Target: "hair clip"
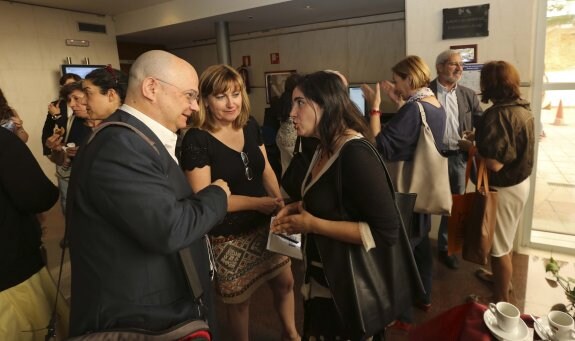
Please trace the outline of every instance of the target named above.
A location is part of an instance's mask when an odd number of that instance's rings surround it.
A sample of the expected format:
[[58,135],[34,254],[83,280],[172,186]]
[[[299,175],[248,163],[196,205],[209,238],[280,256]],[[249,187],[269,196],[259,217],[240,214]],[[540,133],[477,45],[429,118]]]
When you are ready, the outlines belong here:
[[113,80],[117,87],[118,84],[118,81],[115,70],[112,68],[111,64],[107,64],[109,65],[106,65],[105,70],[110,73],[111,76]]

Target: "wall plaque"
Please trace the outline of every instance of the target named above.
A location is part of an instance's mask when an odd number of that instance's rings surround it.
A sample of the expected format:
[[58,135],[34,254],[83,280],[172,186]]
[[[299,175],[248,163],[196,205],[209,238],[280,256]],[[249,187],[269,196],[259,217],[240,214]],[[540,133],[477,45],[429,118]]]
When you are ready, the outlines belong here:
[[443,39],[489,36],[488,25],[489,4],[485,4],[483,5],[444,9],[443,10]]

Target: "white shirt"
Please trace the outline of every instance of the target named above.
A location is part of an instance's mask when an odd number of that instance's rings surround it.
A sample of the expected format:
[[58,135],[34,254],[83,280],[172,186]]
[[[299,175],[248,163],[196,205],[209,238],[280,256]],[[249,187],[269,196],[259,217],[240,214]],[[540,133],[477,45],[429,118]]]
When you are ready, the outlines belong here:
[[130,114],[139,120],[147,126],[158,138],[162,143],[172,158],[178,163],[175,153],[177,138],[177,134],[176,134],[148,116],[134,108],[124,103],[119,109]]
[[457,98],[456,92],[457,84],[449,91],[437,81],[437,96],[438,100],[444,108],[446,112],[446,124],[443,142],[448,150],[459,150],[458,143],[461,138],[459,134],[459,116]]

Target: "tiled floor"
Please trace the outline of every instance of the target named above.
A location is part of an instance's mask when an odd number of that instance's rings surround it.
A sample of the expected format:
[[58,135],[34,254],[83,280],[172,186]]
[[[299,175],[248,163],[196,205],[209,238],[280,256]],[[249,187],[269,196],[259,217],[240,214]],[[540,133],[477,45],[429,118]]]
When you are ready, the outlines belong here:
[[[515,254],[513,259],[514,265],[512,301],[523,312],[544,315],[554,303],[567,303],[560,289],[550,287],[545,279],[544,266],[544,259],[550,256],[548,253],[528,250],[529,255],[525,254]],[[490,289],[474,277],[474,272],[479,266],[464,261],[460,261],[461,267],[457,270],[451,270],[439,263],[434,252],[434,263],[432,301],[432,309],[427,313],[415,310],[415,325],[420,324],[454,306],[464,303],[468,295],[473,294],[480,296],[483,302],[487,302],[490,294]],[[263,286],[253,296],[258,298],[252,303],[250,320],[251,340],[258,341],[280,340],[280,332],[278,319],[273,309],[271,293],[267,286]],[[58,263],[60,259],[58,245],[63,233],[63,218],[57,205],[47,214],[45,242],[48,248],[49,266],[53,274],[57,275]],[[563,267],[562,273],[575,277],[575,258],[562,255],[554,254],[555,259],[567,261]],[[388,330],[387,335],[387,341],[394,341],[407,340],[407,333],[402,331]],[[302,318],[301,296],[296,289],[296,322],[301,330]],[[296,286],[299,290],[302,270],[300,262],[294,261],[292,267],[296,280]],[[69,263],[67,262],[64,277],[64,294],[69,295]],[[221,326],[225,334],[226,323],[224,314],[220,312],[221,320]],[[437,235],[435,230],[430,233],[431,238]],[[217,306],[218,311],[223,307]]]
[[[541,112],[541,122],[545,136],[539,142],[533,220],[533,230],[542,231],[571,235],[575,235],[575,120],[575,107],[563,107],[560,125],[555,124],[558,119],[558,107],[552,107]],[[571,95],[575,95],[575,91],[571,91]],[[571,247],[575,246],[574,242]]]

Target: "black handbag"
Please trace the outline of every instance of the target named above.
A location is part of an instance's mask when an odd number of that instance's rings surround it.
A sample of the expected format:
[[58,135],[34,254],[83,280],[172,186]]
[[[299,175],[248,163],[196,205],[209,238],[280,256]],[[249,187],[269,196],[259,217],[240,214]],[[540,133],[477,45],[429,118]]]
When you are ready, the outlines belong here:
[[[363,143],[369,147],[380,161],[386,175],[386,179],[395,201],[396,210],[399,217],[399,238],[395,245],[387,247],[382,243],[378,243],[377,236],[373,236],[378,246],[367,251],[360,245],[355,245],[318,235],[311,235],[315,242],[321,258],[326,278],[342,323],[346,324],[346,329],[361,331],[362,339],[383,332],[388,325],[413,305],[413,300],[425,293],[411,249],[404,225],[411,223],[416,195],[395,193],[389,174],[378,152],[367,140],[361,139]],[[343,206],[341,180],[341,166],[338,159],[336,180],[338,185],[338,198],[341,217],[350,217]],[[352,218],[346,220],[358,220]]]
[[283,188],[293,201],[297,201],[302,199],[301,191],[301,187],[312,159],[302,151],[301,137],[299,135],[296,139],[292,158],[288,166],[281,179],[281,184]]

